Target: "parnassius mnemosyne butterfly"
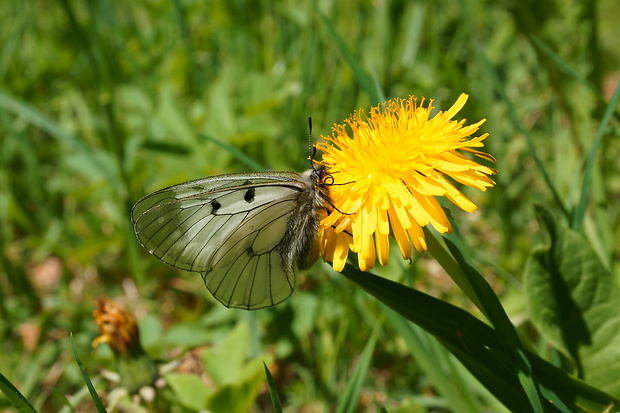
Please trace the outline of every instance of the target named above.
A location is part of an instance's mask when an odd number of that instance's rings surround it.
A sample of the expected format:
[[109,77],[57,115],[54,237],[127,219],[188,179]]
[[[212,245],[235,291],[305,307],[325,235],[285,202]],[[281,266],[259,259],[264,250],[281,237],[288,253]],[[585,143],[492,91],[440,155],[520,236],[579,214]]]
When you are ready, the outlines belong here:
[[162,189],[140,199],[131,210],[135,232],[141,244],[153,255],[169,265],[185,270],[201,273],[206,286],[216,299],[226,306],[251,310],[273,306],[287,299],[293,293],[296,270],[310,268],[320,256],[319,224],[329,211],[331,203],[328,198],[329,185],[334,181],[324,166],[313,164],[313,168],[302,173],[288,172],[269,172],[226,174],[192,181]]

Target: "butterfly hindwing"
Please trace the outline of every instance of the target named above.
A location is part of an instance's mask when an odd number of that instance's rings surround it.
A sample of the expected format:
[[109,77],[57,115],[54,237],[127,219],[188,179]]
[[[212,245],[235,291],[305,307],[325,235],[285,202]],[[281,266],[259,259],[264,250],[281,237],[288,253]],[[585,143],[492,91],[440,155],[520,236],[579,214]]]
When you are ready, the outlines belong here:
[[205,284],[211,293],[227,307],[238,307],[248,309],[255,309],[274,306],[288,298],[293,291],[294,285],[294,273],[289,269],[283,266],[280,254],[276,249],[265,253],[256,255],[246,252],[236,257],[234,261],[228,266],[215,268],[210,272],[203,275]]
[[272,306],[284,300],[292,293],[294,285],[294,268],[283,265],[280,247],[291,213],[295,208],[297,194],[292,194],[254,209],[231,231],[227,231],[225,240],[212,256],[212,269],[204,275],[205,284],[212,294],[228,307],[257,308]]
[[292,293],[294,285],[294,268],[286,268],[282,261],[280,245],[286,231],[291,212],[295,211],[300,193],[308,189],[304,183],[298,181],[299,173],[257,173],[225,175],[194,181],[164,189],[144,197],[135,206],[132,212],[135,231],[142,245],[154,255],[168,264],[189,271],[201,272],[207,287],[217,299],[227,306],[251,309],[272,306],[284,300]]

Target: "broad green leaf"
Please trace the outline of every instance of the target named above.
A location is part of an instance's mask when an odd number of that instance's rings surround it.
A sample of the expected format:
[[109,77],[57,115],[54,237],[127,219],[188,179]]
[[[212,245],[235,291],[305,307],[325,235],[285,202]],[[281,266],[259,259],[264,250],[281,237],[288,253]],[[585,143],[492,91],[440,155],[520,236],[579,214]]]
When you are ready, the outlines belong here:
[[425,413],[430,411],[424,407],[420,404],[412,397],[407,397],[403,400],[402,400],[399,406],[395,408],[387,409],[383,408],[382,412],[397,413]]
[[256,399],[259,389],[264,381],[262,361],[257,359],[249,363],[252,367],[245,372],[253,371],[254,375],[247,375],[244,380],[238,380],[233,384],[225,385],[212,394],[207,404],[207,408],[214,413],[245,413],[251,410],[252,405]]
[[343,274],[360,285],[369,293],[405,318],[415,323],[433,335],[461,361],[479,381],[511,410],[526,412],[531,411],[529,403],[514,373],[507,367],[508,363],[500,341],[493,329],[470,314],[454,306],[418,291],[369,273],[364,273],[353,267],[346,265]]
[[211,348],[205,349],[202,354],[202,358],[205,369],[210,376],[218,386],[222,386],[236,383],[239,379],[248,353],[249,333],[247,324],[243,323],[239,323],[222,341]]
[[170,136],[174,136],[174,142],[191,148],[196,143],[197,139],[190,121],[188,119],[187,113],[180,107],[174,94],[173,89],[170,84],[165,84],[160,87],[158,106],[156,113],[159,121],[170,134]]
[[161,320],[156,314],[148,314],[138,321],[140,336],[140,341],[144,348],[149,349],[154,348],[156,349],[163,344],[163,337],[164,335]]
[[241,367],[240,372],[237,378],[237,382],[246,381],[250,381],[255,380],[258,376],[262,382],[264,378],[263,375],[264,370],[263,363],[269,363],[273,361],[273,357],[268,354],[262,357],[258,357],[251,360],[246,363]]
[[527,264],[525,274],[525,286],[531,319],[544,337],[574,363],[575,372],[589,383],[618,397],[620,396],[620,303],[616,281],[605,267],[582,234],[556,223],[548,211],[540,208],[541,226],[549,233],[550,243],[547,247],[535,251]]
[[164,376],[168,384],[177,398],[180,404],[190,409],[198,411],[202,411],[205,409],[208,399],[213,392],[202,379],[195,375],[191,374],[170,373]]
[[165,335],[165,343],[170,346],[180,346],[191,347],[205,344],[211,337],[207,330],[201,326],[190,323],[184,323],[172,326]]

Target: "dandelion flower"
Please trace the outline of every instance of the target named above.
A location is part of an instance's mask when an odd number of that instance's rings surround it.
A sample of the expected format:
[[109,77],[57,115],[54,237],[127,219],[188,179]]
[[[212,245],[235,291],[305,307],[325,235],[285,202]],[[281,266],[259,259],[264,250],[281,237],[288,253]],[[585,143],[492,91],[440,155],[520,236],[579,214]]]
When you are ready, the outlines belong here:
[[138,392],[147,399],[151,393],[149,388],[159,375],[155,363],[144,351],[140,343],[139,332],[136,319],[128,310],[108,299],[102,298],[97,301],[97,309],[93,312],[93,316],[102,334],[93,340],[92,345],[96,349],[101,343],[107,343],[115,356],[116,366],[124,387],[131,393]]
[[369,115],[362,111],[356,112],[345,121],[351,132],[343,125],[334,125],[331,137],[324,137],[325,142],[315,145],[323,154],[322,163],[329,168],[333,183],[330,187],[330,198],[335,208],[321,223],[323,231],[323,258],[332,262],[335,270],[340,271],[344,267],[349,249],[357,253],[359,266],[364,271],[373,267],[377,258],[382,265],[387,264],[389,251],[388,235],[392,233],[404,259],[411,259],[413,248],[420,252],[427,249],[422,228],[430,224],[439,232],[451,232],[451,225],[436,197],[443,196],[465,211],[472,212],[477,206],[464,195],[447,179],[484,191],[496,183],[488,175],[496,174],[496,170],[479,164],[462,153],[467,152],[489,161],[496,161],[492,156],[478,150],[488,134],[471,137],[485,120],[466,126],[464,120],[451,120],[463,107],[469,96],[463,93],[449,110],[441,111],[431,118],[432,100],[425,107],[423,98],[418,105],[416,98],[390,100],[383,104],[383,111],[378,107],[371,108]]
[[99,344],[106,343],[112,348],[114,352],[124,355],[131,353],[136,347],[140,347],[139,334],[136,319],[129,311],[108,299],[104,298],[98,300],[97,304],[97,308],[93,313],[94,318],[97,323],[102,334],[93,340],[92,344],[95,349]]

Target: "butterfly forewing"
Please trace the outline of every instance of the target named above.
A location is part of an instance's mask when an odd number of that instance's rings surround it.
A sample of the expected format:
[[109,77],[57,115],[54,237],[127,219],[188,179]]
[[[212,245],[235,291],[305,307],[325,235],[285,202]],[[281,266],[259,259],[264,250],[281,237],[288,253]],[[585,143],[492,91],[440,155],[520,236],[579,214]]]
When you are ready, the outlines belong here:
[[190,198],[197,197],[204,200],[204,194],[218,189],[237,188],[243,186],[246,182],[256,184],[295,181],[299,178],[299,174],[292,172],[275,172],[267,173],[256,172],[258,173],[234,174],[227,174],[191,181],[181,184],[168,187],[152,193],[139,200],[134,206],[132,210],[132,221],[136,223],[140,216],[148,210],[158,205],[171,201],[183,199],[189,200]]
[[280,247],[290,215],[294,210],[300,193],[309,189],[304,183],[298,181],[299,173],[266,173],[225,175],[194,181],[160,190],[141,199],[134,207],[132,214],[134,229],[142,245],[154,255],[168,264],[185,270],[203,273],[205,284],[214,296],[226,306],[250,309],[272,306],[284,300],[292,293],[294,285],[293,268],[285,268],[282,261]]

